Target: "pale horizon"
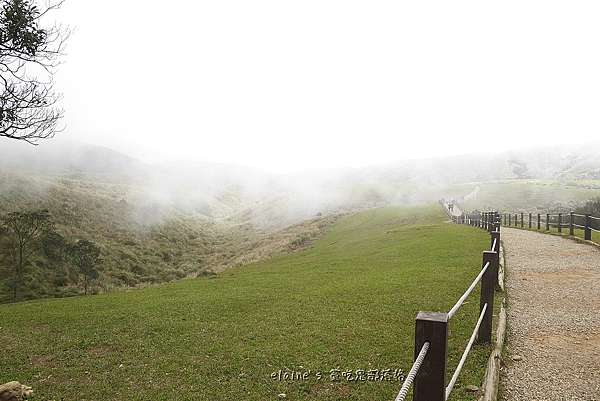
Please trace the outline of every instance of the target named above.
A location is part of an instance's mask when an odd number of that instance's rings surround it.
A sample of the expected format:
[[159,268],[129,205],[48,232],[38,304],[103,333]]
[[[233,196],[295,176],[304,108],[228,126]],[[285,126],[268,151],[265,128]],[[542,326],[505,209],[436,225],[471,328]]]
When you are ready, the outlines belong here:
[[600,34],[600,5],[589,1],[565,8],[558,2],[511,2],[494,5],[475,2],[422,4],[338,2],[305,2],[291,5],[272,1],[247,2],[231,1],[215,3],[174,1],[170,7],[158,2],[118,2],[111,0],[100,3],[68,1],[54,18],[74,28],[64,64],[57,75],[57,89],[64,93],[66,131],[59,136],[108,147],[149,162],[187,160],[243,165],[280,173],[310,169],[368,166],[403,160],[478,153],[483,143],[494,142],[494,151],[595,140],[600,128],[595,112],[600,105],[600,56],[592,51]]

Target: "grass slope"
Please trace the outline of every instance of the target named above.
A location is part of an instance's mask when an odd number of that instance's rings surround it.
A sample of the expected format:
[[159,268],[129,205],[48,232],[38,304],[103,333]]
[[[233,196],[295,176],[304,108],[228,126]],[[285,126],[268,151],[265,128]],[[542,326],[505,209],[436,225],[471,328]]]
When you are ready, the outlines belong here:
[[[95,281],[93,291],[110,291],[116,288],[149,285],[222,270],[226,268],[265,259],[275,254],[290,252],[304,247],[320,234],[322,230],[334,220],[333,216],[315,217],[271,230],[263,230],[253,224],[252,209],[243,209],[249,214],[224,218],[225,212],[215,212],[222,217],[216,220],[199,209],[212,209],[206,205],[197,206],[198,212],[146,200],[142,188],[135,185],[95,181],[85,176],[80,178],[7,173],[0,170],[0,203],[4,208],[0,213],[0,217],[8,212],[32,209],[48,209],[59,233],[72,242],[82,238],[96,242],[101,247],[103,263],[99,266],[100,278]],[[57,265],[47,259],[39,249],[35,249],[25,276],[26,287],[22,289],[25,299],[68,296],[82,293],[82,287],[68,277],[68,266]],[[13,259],[7,256],[0,236],[0,303],[10,301],[12,292],[5,282],[12,277]],[[221,199],[215,210],[227,209],[226,205],[237,204],[234,199]],[[281,221],[273,211],[273,221]]]
[[599,195],[600,182],[596,180],[579,180],[565,181],[545,180],[523,179],[481,183],[463,184],[452,187],[448,192],[458,197],[469,193],[477,186],[480,190],[475,198],[461,203],[465,210],[477,209],[481,210],[494,209],[505,210],[509,212],[522,210],[527,211],[539,210],[543,212],[557,210],[567,210]]
[[[342,218],[308,250],[240,268],[232,269],[213,278],[187,280],[158,287],[89,297],[32,301],[13,305],[0,305],[1,326],[0,381],[18,380],[34,387],[37,400],[276,400],[281,392],[290,400],[393,400],[401,384],[397,381],[331,382],[328,378],[330,369],[410,369],[413,351],[414,319],[418,310],[448,310],[477,274],[481,261],[481,251],[489,245],[487,234],[472,227],[448,224],[437,206],[418,208],[395,208],[377,209]],[[456,366],[477,318],[478,301],[472,297],[450,324],[449,375]],[[480,383],[489,349],[475,346],[451,399],[474,399],[463,387]],[[271,373],[282,369],[312,372],[307,381],[282,382],[271,379]],[[313,374],[319,370],[326,376],[318,382]]]

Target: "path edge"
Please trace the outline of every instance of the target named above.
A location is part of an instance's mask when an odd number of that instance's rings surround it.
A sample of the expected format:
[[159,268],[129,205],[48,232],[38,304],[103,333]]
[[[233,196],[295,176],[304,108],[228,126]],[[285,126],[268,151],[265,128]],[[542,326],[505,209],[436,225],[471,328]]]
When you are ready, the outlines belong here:
[[[496,331],[496,341],[494,349],[489,357],[482,387],[483,393],[478,401],[497,401],[499,386],[499,379],[502,356],[502,352],[504,345],[506,333],[506,297],[503,297]],[[499,284],[504,292],[505,287],[504,285],[505,275],[506,261],[503,243],[501,241],[501,261],[499,273]]]

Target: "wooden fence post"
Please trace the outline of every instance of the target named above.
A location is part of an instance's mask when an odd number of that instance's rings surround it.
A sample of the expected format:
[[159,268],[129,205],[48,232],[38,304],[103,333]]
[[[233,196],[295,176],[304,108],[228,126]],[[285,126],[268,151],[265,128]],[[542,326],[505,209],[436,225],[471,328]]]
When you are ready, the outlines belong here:
[[569,225],[569,234],[570,236],[574,236],[574,212],[572,211],[570,212]]
[[494,229],[495,225],[495,213],[493,212],[488,212],[488,224],[487,231],[491,233]]
[[537,215],[537,230],[540,230],[541,228],[541,216],[539,212]]
[[512,218],[512,216],[509,212],[508,217],[508,225],[511,226],[512,224],[512,220],[511,222]]
[[584,239],[587,240],[591,240],[591,218],[589,214],[586,214],[585,216],[585,220]]
[[492,335],[492,322],[495,284],[497,273],[494,269],[495,261],[497,257],[496,252],[488,251],[483,251],[483,262],[482,267],[489,262],[490,264],[483,276],[481,282],[480,305],[480,314],[483,309],[485,304],[487,304],[487,308],[478,331],[478,341],[482,343],[490,343]]
[[518,214],[515,213],[515,227],[518,227]]
[[558,216],[558,232],[561,233],[562,231],[562,213],[559,213]]
[[525,213],[521,212],[521,228],[524,228],[524,214]]
[[546,231],[550,231],[550,214],[546,214]]
[[424,343],[429,341],[430,345],[427,354],[415,378],[413,393],[413,401],[445,401],[446,370],[447,350],[448,328],[448,317],[447,313],[432,312],[419,312],[416,319],[415,334],[415,343],[414,358],[416,359]]
[[528,228],[531,229],[532,227],[532,213],[528,213]]

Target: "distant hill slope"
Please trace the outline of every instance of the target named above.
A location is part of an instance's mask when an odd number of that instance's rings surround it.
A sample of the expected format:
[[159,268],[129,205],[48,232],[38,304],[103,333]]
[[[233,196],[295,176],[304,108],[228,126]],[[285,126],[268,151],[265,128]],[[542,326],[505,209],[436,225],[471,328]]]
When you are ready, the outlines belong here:
[[255,224],[273,227],[275,221],[281,222],[278,228],[309,218],[320,212],[357,209],[390,204],[406,204],[436,201],[448,188],[458,184],[511,180],[541,179],[564,182],[576,180],[600,180],[600,143],[520,150],[495,154],[486,153],[421,160],[411,160],[368,167],[308,171],[282,175],[277,175],[246,167],[211,163],[187,162],[148,164],[106,148],[53,140],[36,147],[28,145],[3,142],[0,148],[0,171],[16,173],[51,175],[90,182],[128,184],[138,188],[141,200],[147,203],[167,205],[217,218],[222,218],[252,212],[256,217]]
[[[50,140],[36,147],[4,141],[0,143],[0,215],[15,210],[46,208],[52,213],[59,231],[70,240],[89,239],[100,244],[106,260],[100,281],[103,288],[142,285],[221,270],[229,266],[256,260],[300,247],[320,232],[331,221],[330,216],[386,205],[413,205],[472,194],[465,206],[469,208],[526,207],[558,208],[593,197],[600,185],[600,145],[545,148],[488,155],[471,155],[412,161],[354,169],[316,170],[283,175],[276,175],[249,168],[211,163],[188,162],[147,164],[110,149],[60,140]],[[40,273],[31,276],[29,297],[61,295],[79,291],[69,287],[58,289],[58,283],[64,283],[65,272],[56,271],[42,257],[32,261]]]
[[[314,217],[306,221],[266,230],[254,225],[249,217],[245,219],[233,213],[219,220],[210,215],[210,205],[205,205],[196,210],[177,207],[173,204],[148,201],[142,187],[131,184],[104,182],[80,178],[76,179],[70,175],[60,176],[36,174],[15,174],[0,170],[0,203],[3,207],[2,214],[13,210],[48,209],[59,233],[72,242],[81,239],[92,240],[101,246],[103,261],[97,290],[107,291],[114,288],[152,284],[219,271],[231,266],[245,264],[305,247],[332,221],[332,217]],[[68,266],[54,264],[46,259],[40,251],[36,251],[26,276],[25,298],[31,298],[79,294],[76,277],[69,273]],[[0,302],[8,300],[9,290],[4,286],[11,278],[10,267],[13,262],[9,255],[0,256]]]

